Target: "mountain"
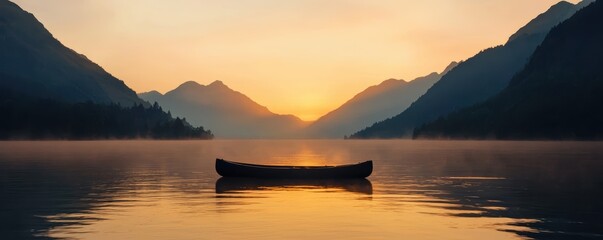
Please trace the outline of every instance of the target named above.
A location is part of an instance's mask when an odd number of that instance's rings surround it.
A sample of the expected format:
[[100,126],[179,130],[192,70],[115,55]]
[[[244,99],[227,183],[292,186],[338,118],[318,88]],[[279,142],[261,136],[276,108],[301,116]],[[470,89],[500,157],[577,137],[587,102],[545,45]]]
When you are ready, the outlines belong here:
[[416,132],[417,137],[475,138],[522,139],[603,139],[603,81],[603,27],[603,1],[598,1],[579,11],[575,15],[552,30],[534,54],[524,69],[514,77],[507,88],[495,97],[481,104],[459,111],[425,126]]
[[272,112],[265,107],[260,105],[241,93],[233,90],[220,81],[216,81],[206,86],[190,81],[184,83],[175,89],[163,95],[155,91],[139,94],[141,98],[152,103],[157,102],[165,109],[175,115],[184,117],[193,124],[205,126],[211,129],[219,138],[282,138],[295,137],[297,132],[308,124],[293,115],[279,115]]
[[140,98],[120,80],[112,76],[87,58],[66,47],[53,37],[33,15],[23,10],[15,4],[6,0],[0,0],[0,111],[3,115],[0,119],[0,139],[123,139],[146,138],[177,139],[211,139],[213,134],[202,127],[194,127],[184,120],[179,118],[174,119],[170,114],[166,113],[157,105],[151,106]]
[[565,20],[578,10],[582,5],[576,5],[566,2],[561,2],[549,8],[545,13],[538,16],[510,37],[506,44],[484,50],[460,64],[444,76],[406,110],[393,117],[377,123],[352,135],[351,138],[390,138],[411,137],[414,129],[454,111],[482,102],[500,92],[508,85],[511,78],[525,66],[537,47],[544,39],[550,28]]
[[211,139],[214,135],[202,127],[193,127],[183,119],[172,117],[169,113],[165,113],[158,105],[146,107],[141,104],[126,107],[115,103],[107,104],[100,104],[91,102],[79,103],[68,103],[51,99],[39,99],[24,97],[22,94],[0,89],[0,111],[3,115],[0,119],[0,140],[51,140],[55,139],[66,140],[130,139]]
[[90,101],[98,103],[119,103],[125,106],[130,106],[136,103],[143,103],[130,88],[84,56],[65,46],[55,39],[33,15],[23,10],[15,4],[7,0],[0,0],[0,88],[23,94],[35,98],[45,98],[59,100],[72,103]]
[[413,102],[424,93],[445,74],[459,63],[453,62],[440,74],[435,72],[423,77],[421,77],[409,82],[402,80],[390,79],[383,82],[378,85],[372,86],[357,94],[351,99],[338,108],[321,117],[310,125],[305,131],[307,136],[315,138],[341,138],[354,131],[375,122],[395,115],[403,111]]
[[541,35],[541,34],[545,35],[554,27],[558,24],[565,19],[567,19],[573,15],[575,11],[568,11],[568,9],[578,9],[587,1],[584,1],[578,5],[574,6],[566,2],[561,2],[553,6],[545,13],[540,15],[536,18],[532,20],[526,25],[521,28],[509,38],[508,43],[519,38],[537,34]]

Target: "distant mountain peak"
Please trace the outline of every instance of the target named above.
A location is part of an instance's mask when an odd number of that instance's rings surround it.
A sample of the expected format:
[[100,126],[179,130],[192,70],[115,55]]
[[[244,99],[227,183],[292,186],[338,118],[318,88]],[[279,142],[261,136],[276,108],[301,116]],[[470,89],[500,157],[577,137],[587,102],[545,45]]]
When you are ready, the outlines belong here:
[[137,95],[141,98],[144,99],[149,102],[152,103],[156,101],[158,101],[156,100],[164,95],[155,90],[152,90],[152,91],[140,93]]
[[273,113],[267,108],[259,104],[244,94],[230,88],[221,81],[217,80],[207,85],[203,85],[193,81],[188,81],[183,83],[175,89],[170,91],[163,95],[145,93],[138,95],[150,102],[157,102],[164,108],[176,116],[186,117],[191,123],[208,127],[217,133],[217,137],[238,138],[265,138],[294,137],[297,130],[309,124],[292,115],[282,115]]
[[215,80],[215,81],[208,85],[209,86],[227,86],[220,80]]
[[444,75],[454,68],[459,64],[459,62],[453,61],[444,69],[444,71],[440,74],[443,75]]
[[191,81],[187,81],[181,84],[178,88],[179,88],[183,87],[181,88],[197,87],[203,86],[203,85],[198,83],[195,81],[189,80]]
[[236,92],[236,91],[232,89],[225,84],[220,80],[216,80],[208,85],[207,86],[208,88],[213,89],[225,91],[229,91]]
[[560,1],[560,2],[552,6],[545,12],[539,15],[527,24],[521,28],[508,39],[507,44],[519,38],[539,34],[543,35],[542,38],[547,34],[550,29],[571,16],[577,10],[575,5],[571,3],[564,1]]
[[343,105],[321,117],[316,121],[312,123],[306,131],[307,136],[318,138],[340,138],[360,128],[365,127],[375,122],[395,115],[403,111],[414,101],[423,94],[436,82],[440,79],[441,75],[436,72],[433,72],[425,76],[419,77],[409,81],[391,78],[383,81],[377,85],[370,86],[347,101]]
[[575,6],[575,5],[569,2],[565,1],[561,1],[553,5],[549,8],[547,12],[543,13],[546,14],[548,12],[554,11],[562,9],[569,7],[571,7]]
[[158,95],[162,95],[161,93],[155,90],[151,90],[151,91],[140,93],[141,94],[149,94]]
[[217,80],[213,82],[208,85],[204,85],[199,83],[195,81],[190,80],[183,83],[176,88],[177,89],[195,89],[200,88],[219,89],[225,89],[230,90],[230,88],[221,81]]

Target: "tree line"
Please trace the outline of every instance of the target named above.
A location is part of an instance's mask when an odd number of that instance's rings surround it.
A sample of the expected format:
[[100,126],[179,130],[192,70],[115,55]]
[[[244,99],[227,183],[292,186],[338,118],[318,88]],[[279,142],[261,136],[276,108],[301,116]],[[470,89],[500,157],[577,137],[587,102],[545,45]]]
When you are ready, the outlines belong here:
[[50,99],[34,99],[21,96],[13,92],[5,90],[0,90],[0,139],[69,139],[80,140],[103,139],[135,139],[139,138],[154,139],[212,139],[213,135],[210,130],[192,126],[183,118],[173,118],[171,113],[165,111],[156,103],[149,107],[139,104],[127,107],[115,103],[103,104],[90,102],[76,103],[68,103]]

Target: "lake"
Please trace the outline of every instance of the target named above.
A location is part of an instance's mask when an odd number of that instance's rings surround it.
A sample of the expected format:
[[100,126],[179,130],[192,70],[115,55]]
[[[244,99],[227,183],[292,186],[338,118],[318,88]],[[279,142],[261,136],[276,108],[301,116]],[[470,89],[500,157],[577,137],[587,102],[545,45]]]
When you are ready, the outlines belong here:
[[[603,239],[603,142],[454,141],[362,140],[215,140],[211,141],[76,141],[0,142],[0,238],[5,239],[272,239],[578,239]],[[374,160],[374,172],[367,180],[323,181],[282,181],[221,179],[214,169],[215,158],[262,164],[327,165],[354,163],[369,159]]]

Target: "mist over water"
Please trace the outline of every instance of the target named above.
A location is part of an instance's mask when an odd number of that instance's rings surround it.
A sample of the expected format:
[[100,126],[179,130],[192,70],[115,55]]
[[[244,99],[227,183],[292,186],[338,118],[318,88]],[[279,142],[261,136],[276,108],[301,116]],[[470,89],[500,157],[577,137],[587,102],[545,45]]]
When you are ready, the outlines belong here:
[[[482,239],[485,235],[490,239],[594,239],[603,237],[603,176],[603,143],[587,142],[529,142],[372,140],[364,141],[319,140],[217,140],[213,141],[95,141],[73,142],[0,142],[0,234],[8,239],[46,238],[105,239],[310,239]],[[373,160],[375,169],[372,176],[365,180],[278,180],[241,180],[221,178],[214,171],[214,158],[253,163],[304,165],[333,165]]]

